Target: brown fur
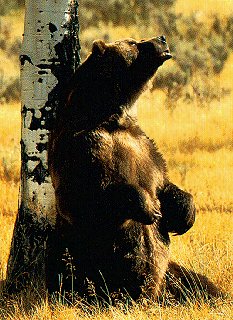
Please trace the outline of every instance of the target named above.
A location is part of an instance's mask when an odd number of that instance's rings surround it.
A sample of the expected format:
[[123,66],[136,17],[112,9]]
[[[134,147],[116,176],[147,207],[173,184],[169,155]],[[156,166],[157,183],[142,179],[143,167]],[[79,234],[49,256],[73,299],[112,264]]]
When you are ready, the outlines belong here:
[[168,269],[166,273],[166,287],[172,297],[179,301],[187,301],[187,300],[191,301],[195,299],[204,300],[215,298],[223,297],[225,294],[213,283],[205,276],[199,273],[197,273],[191,270],[181,266],[174,262],[169,262]]
[[146,84],[162,63],[170,57],[169,51],[164,36],[138,42],[132,39],[106,44],[102,41],[94,42],[91,54],[77,71],[68,88],[67,102],[58,116],[57,126],[51,136],[49,144],[49,166],[56,195],[58,213],[54,245],[48,258],[48,285],[50,293],[59,289],[57,274],[64,274],[62,287],[67,293],[71,288],[71,280],[69,273],[70,263],[64,264],[61,255],[68,249],[76,269],[72,269],[73,288],[81,294],[86,295],[90,293],[90,283],[94,283],[98,295],[107,300],[107,295],[118,292],[127,293],[134,299],[139,298],[143,293],[154,297],[160,294],[168,267],[169,232],[184,233],[193,225],[195,217],[195,209],[191,195],[181,190],[168,180],[165,161],[155,145],[138,126],[136,118],[130,115],[130,110]]

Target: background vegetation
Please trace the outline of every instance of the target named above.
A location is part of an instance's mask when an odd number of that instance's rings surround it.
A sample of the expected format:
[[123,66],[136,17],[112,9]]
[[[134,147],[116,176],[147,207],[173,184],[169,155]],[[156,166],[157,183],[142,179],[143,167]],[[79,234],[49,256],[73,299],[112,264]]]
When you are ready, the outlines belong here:
[[[119,0],[110,0],[106,2],[95,0],[80,0],[80,17],[82,48],[82,57],[86,56],[94,39],[98,37],[110,41],[114,40],[115,29],[123,29],[122,35],[127,34],[139,38],[154,36],[158,34],[164,34],[168,37],[171,51],[174,57],[172,66],[168,66],[159,72],[151,88],[162,88],[167,94],[166,106],[171,109],[175,109],[177,100],[181,98],[187,103],[195,102],[202,106],[206,106],[213,100],[218,100],[223,96],[229,93],[229,88],[217,85],[213,79],[213,75],[219,74],[222,70],[226,61],[233,49],[233,14],[222,17],[218,13],[213,13],[207,17],[197,12],[185,16],[175,10],[175,0],[133,0],[129,1]],[[17,37],[13,42],[9,40],[9,24],[0,23],[0,48],[10,57],[18,57],[20,47],[21,37]],[[19,78],[11,78],[6,82],[4,70],[0,70],[0,83],[2,87],[0,94],[1,99],[7,101],[19,99]],[[0,4],[0,14],[6,14],[17,8],[23,8],[24,0],[11,0],[6,3]]]
[[[80,0],[80,12],[82,59],[86,56],[94,39],[100,38],[110,41],[125,37],[142,38],[165,34],[174,57],[163,66],[151,84],[150,89],[142,95],[138,103],[139,122],[150,137],[154,138],[167,161],[171,180],[194,195],[198,211],[197,221],[192,229],[186,234],[180,237],[172,237],[171,258],[185,266],[206,275],[229,294],[229,298],[211,303],[192,301],[187,306],[176,304],[162,308],[153,303],[148,307],[138,305],[125,312],[111,308],[106,313],[96,309],[88,309],[85,313],[80,306],[67,307],[59,303],[55,307],[40,299],[35,302],[29,294],[27,298],[19,296],[6,307],[0,307],[0,318],[15,319],[77,319],[81,318],[106,319],[233,319],[231,294],[233,294],[232,284],[233,228],[232,218],[233,206],[233,161],[233,96],[232,92],[233,62],[233,17],[232,0],[207,0],[200,4],[195,1],[155,0],[110,0],[106,2],[97,0]],[[0,278],[4,279],[15,217],[17,212],[20,163],[20,89],[18,60],[23,30],[23,0],[0,1],[0,191]],[[29,310],[26,306],[30,299],[35,307]]]

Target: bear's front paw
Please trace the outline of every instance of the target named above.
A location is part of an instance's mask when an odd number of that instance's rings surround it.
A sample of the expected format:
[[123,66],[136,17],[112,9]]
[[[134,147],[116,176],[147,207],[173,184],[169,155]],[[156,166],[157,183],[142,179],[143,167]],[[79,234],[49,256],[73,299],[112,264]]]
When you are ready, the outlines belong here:
[[174,184],[168,184],[165,188],[158,193],[158,197],[160,202],[162,217],[161,221],[162,225],[167,230],[165,231],[175,233],[178,235],[184,234],[186,232],[193,226],[195,219],[195,215],[196,211],[192,195],[180,189]]

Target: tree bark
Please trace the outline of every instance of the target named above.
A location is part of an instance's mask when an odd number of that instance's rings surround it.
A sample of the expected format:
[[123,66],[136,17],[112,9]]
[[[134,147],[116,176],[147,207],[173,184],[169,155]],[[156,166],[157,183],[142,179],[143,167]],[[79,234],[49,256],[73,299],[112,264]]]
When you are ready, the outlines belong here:
[[55,196],[48,169],[48,136],[54,125],[57,111],[62,107],[64,96],[64,88],[74,72],[80,63],[79,52],[79,43],[78,32],[79,28],[77,12],[78,8],[78,1],[74,0],[69,1],[65,0],[26,0],[25,28],[21,55],[20,60],[21,64],[22,100],[22,124],[21,157],[22,164],[21,171],[21,183],[19,201],[19,209],[14,231],[8,264],[6,286],[6,292],[11,293],[16,292],[31,284],[35,287],[45,287],[45,262],[50,239],[56,219]]

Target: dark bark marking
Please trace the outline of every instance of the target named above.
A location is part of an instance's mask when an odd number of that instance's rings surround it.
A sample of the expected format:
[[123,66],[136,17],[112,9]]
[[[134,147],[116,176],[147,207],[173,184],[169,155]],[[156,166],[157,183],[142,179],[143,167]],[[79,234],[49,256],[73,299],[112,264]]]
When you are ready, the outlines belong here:
[[27,175],[31,178],[33,178],[33,181],[38,183],[40,185],[46,182],[46,179],[49,175],[48,171],[43,165],[42,161],[40,160],[38,161],[40,161],[33,171]]
[[[32,178],[33,181],[38,183],[40,185],[47,182],[46,179],[49,175],[48,171],[43,165],[42,161],[37,155],[33,155],[29,156],[26,152],[25,149],[25,145],[23,141],[21,139],[21,150],[22,166],[22,170],[24,171],[26,178]],[[28,169],[27,165],[28,161],[31,161],[39,163],[37,164],[32,172],[29,172]],[[41,143],[36,145],[38,146],[39,145],[44,145],[47,143]],[[45,146],[41,146],[38,148],[45,148]]]
[[50,22],[49,25],[49,30],[52,34],[53,33],[58,30],[56,26],[55,24],[54,26],[54,24]]
[[[41,280],[45,280],[45,267],[44,263],[45,257],[45,244],[48,237],[48,233],[51,232],[51,227],[44,217],[40,217],[40,223],[35,224],[36,214],[22,205],[19,210],[14,231],[13,240],[8,266],[8,272],[7,270],[8,277],[5,290],[10,294],[19,291],[24,287],[25,288],[32,283],[35,285],[42,285]],[[39,278],[41,283],[36,282]]]
[[40,75],[44,75],[49,73],[46,71],[38,71],[39,76]]
[[40,139],[41,141],[45,139],[43,138],[47,135],[43,134],[40,134]]
[[25,62],[27,61],[31,64],[33,65],[33,63],[31,59],[28,55],[20,55],[20,60],[21,66],[24,66]]
[[46,150],[48,149],[48,143],[47,142],[45,143],[37,143],[36,147],[39,152],[41,153]]
[[29,128],[30,130],[34,130],[43,129],[49,130],[53,127],[52,126],[54,119],[54,115],[52,111],[46,106],[42,107],[39,111],[41,112],[41,117],[39,118],[36,117],[36,110],[31,108],[26,108],[24,105],[22,112],[24,115],[28,112],[31,112],[32,115],[32,119]]

